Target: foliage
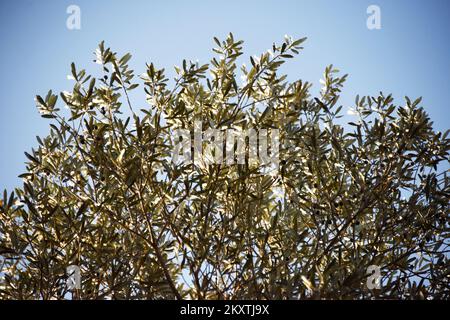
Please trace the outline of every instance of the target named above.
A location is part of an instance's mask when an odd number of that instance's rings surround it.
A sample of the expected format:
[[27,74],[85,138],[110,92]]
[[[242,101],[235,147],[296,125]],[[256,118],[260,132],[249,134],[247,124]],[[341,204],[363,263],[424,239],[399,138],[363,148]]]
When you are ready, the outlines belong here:
[[[5,191],[0,208],[0,299],[155,299],[159,298],[228,299],[280,299],[449,298],[448,238],[449,180],[447,176],[449,145],[448,133],[435,132],[420,100],[407,99],[404,106],[396,106],[391,95],[357,97],[352,111],[357,119],[344,126],[337,123],[342,114],[338,101],[345,79],[332,65],[326,68],[320,94],[314,98],[310,92],[311,84],[300,80],[289,82],[278,70],[284,62],[300,52],[305,38],[297,40],[288,37],[258,57],[251,57],[249,67],[237,67],[243,44],[230,34],[223,42],[215,38],[217,55],[208,66],[186,61],[175,68],[177,76],[173,83],[151,62],[141,77],[149,106],[136,112],[127,94],[139,85],[128,65],[130,54],[120,57],[101,43],[96,52],[96,62],[101,65],[103,75],[95,78],[71,65],[74,89],[59,96],[71,113],[59,109],[58,96],[51,92],[35,99],[42,117],[50,119],[50,134],[44,138],[37,138],[39,146],[26,155],[29,160],[22,187],[9,194]],[[176,164],[171,161],[174,128],[191,128],[194,120],[201,120],[204,128],[276,128],[280,130],[280,169],[277,175],[264,174],[258,165],[230,165]],[[70,294],[65,284],[68,265],[81,266],[82,288]],[[382,275],[381,288],[371,290],[366,286],[369,265],[380,265]]]

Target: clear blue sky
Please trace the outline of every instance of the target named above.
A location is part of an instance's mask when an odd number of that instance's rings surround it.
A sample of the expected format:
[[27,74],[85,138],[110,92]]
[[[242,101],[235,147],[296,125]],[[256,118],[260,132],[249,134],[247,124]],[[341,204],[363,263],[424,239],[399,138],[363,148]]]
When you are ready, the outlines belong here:
[[[414,0],[278,1],[167,1],[46,0],[1,0],[0,5],[0,188],[11,188],[22,185],[17,176],[23,172],[25,157],[23,153],[36,146],[35,135],[45,135],[48,131],[48,121],[39,117],[33,98],[37,94],[44,94],[50,89],[59,91],[71,88],[72,83],[66,78],[72,61],[89,71],[98,68],[92,62],[94,49],[102,39],[118,53],[133,53],[132,66],[138,75],[145,70],[145,62],[153,62],[170,70],[184,58],[208,62],[212,54],[213,36],[224,38],[230,30],[238,38],[245,40],[245,50],[248,55],[257,54],[271,47],[273,41],[281,41],[285,33],[297,37],[308,36],[304,51],[296,60],[290,61],[284,70],[292,81],[299,78],[311,81],[318,87],[325,66],[332,63],[350,76],[341,103],[350,107],[356,94],[393,93],[399,100],[406,95],[413,97],[424,96],[423,103],[435,123],[436,129],[443,131],[449,128],[450,76],[449,32],[450,28],[450,0]],[[381,7],[381,30],[368,30],[366,26],[367,8],[371,3]],[[81,7],[81,30],[66,29],[67,8],[71,3]],[[146,105],[141,95],[132,97],[138,108]]]

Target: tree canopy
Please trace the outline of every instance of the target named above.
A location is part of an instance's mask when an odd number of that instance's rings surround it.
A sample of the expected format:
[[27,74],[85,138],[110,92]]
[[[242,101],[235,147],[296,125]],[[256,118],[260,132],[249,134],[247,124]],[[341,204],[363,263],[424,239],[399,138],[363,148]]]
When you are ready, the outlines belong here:
[[[278,69],[289,59],[300,53],[306,38],[295,40],[288,37],[259,56],[251,57],[249,65],[238,66],[244,45],[230,34],[224,41],[214,38],[216,54],[208,64],[183,60],[173,81],[151,62],[138,80],[128,65],[131,54],[120,56],[101,42],[95,53],[95,60],[100,66],[101,75],[94,77],[72,64],[70,73],[75,83],[71,91],[35,97],[39,113],[51,123],[48,137],[37,137],[38,146],[25,154],[28,160],[22,187],[12,192],[5,191],[0,206],[0,299],[359,299],[382,298],[446,299],[450,297],[449,265],[449,196],[448,161],[450,146],[447,133],[436,132],[419,99],[406,98],[399,106],[391,95],[357,96],[350,110],[353,122],[342,124],[343,111],[339,99],[346,77],[331,65],[325,69],[320,92],[313,96],[310,83],[300,80],[291,82]],[[259,164],[247,162],[240,164],[174,163],[171,157],[178,138],[172,133],[177,129],[193,130],[193,121],[200,121],[203,129],[254,128],[279,130],[279,170],[268,175]],[[66,268],[71,265],[80,266],[81,288],[68,289]],[[128,93],[139,86],[145,90],[147,106],[141,109],[133,105]],[[376,289],[370,286],[370,266],[379,267],[381,278]]]

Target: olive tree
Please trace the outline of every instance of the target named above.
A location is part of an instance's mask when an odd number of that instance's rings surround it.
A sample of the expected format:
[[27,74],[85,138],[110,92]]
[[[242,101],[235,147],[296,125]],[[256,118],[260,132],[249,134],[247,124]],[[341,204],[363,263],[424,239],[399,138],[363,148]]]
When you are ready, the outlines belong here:
[[[37,139],[38,147],[25,154],[28,160],[22,187],[4,195],[0,205],[0,299],[358,299],[381,298],[446,299],[450,296],[449,265],[449,187],[448,170],[449,144],[448,133],[435,132],[419,98],[395,104],[392,95],[357,96],[350,112],[354,121],[345,125],[339,99],[346,77],[331,65],[324,72],[321,91],[315,96],[311,93],[311,84],[301,80],[290,82],[278,69],[302,50],[305,38],[297,40],[288,37],[258,57],[251,57],[249,65],[238,67],[243,45],[230,34],[223,42],[214,37],[216,56],[206,65],[184,60],[180,67],[175,67],[176,78],[172,81],[152,62],[138,81],[128,65],[131,54],[120,56],[101,42],[95,54],[101,76],[94,77],[72,64],[73,89],[69,92],[35,97],[39,113],[51,123],[48,136]],[[199,121],[204,129],[279,129],[279,169],[268,173],[262,165],[248,161],[236,164],[195,162],[177,163],[171,160],[179,138],[174,132],[180,128],[192,132],[195,121]],[[140,110],[132,104],[128,94],[139,85],[145,90],[147,106]],[[80,266],[81,286],[72,290],[66,284],[69,265]]]

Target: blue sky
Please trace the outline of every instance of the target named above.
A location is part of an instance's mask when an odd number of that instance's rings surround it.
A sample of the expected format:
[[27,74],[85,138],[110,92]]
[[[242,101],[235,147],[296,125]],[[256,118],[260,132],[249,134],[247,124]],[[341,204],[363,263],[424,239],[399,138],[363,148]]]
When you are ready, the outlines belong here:
[[[249,55],[257,54],[271,47],[273,41],[280,42],[285,34],[297,37],[308,36],[304,50],[297,59],[290,61],[284,69],[291,80],[301,79],[312,81],[317,88],[325,66],[332,63],[349,76],[341,102],[346,107],[352,105],[355,95],[376,94],[380,91],[393,94],[400,105],[405,94],[414,97],[423,96],[423,104],[434,122],[437,130],[445,131],[449,128],[450,74],[450,48],[448,33],[450,29],[450,2],[446,0],[416,0],[278,1],[168,1],[47,0],[0,1],[0,189],[20,186],[18,175],[24,171],[25,152],[37,145],[35,135],[44,136],[48,131],[48,121],[40,118],[33,99],[36,94],[44,95],[50,89],[59,91],[71,88],[72,84],[67,78],[72,60],[79,67],[95,72],[98,68],[93,62],[93,52],[100,41],[105,40],[106,44],[119,53],[131,52],[134,56],[131,65],[138,75],[145,71],[145,62],[151,62],[170,71],[185,58],[207,63],[212,55],[213,35],[223,39],[229,31],[237,38],[245,40],[245,52]],[[81,30],[70,30],[66,27],[67,7],[73,3],[81,8]],[[367,7],[372,4],[378,5],[381,10],[381,30],[367,30]],[[132,102],[139,108],[146,106],[142,95],[136,94]]]

